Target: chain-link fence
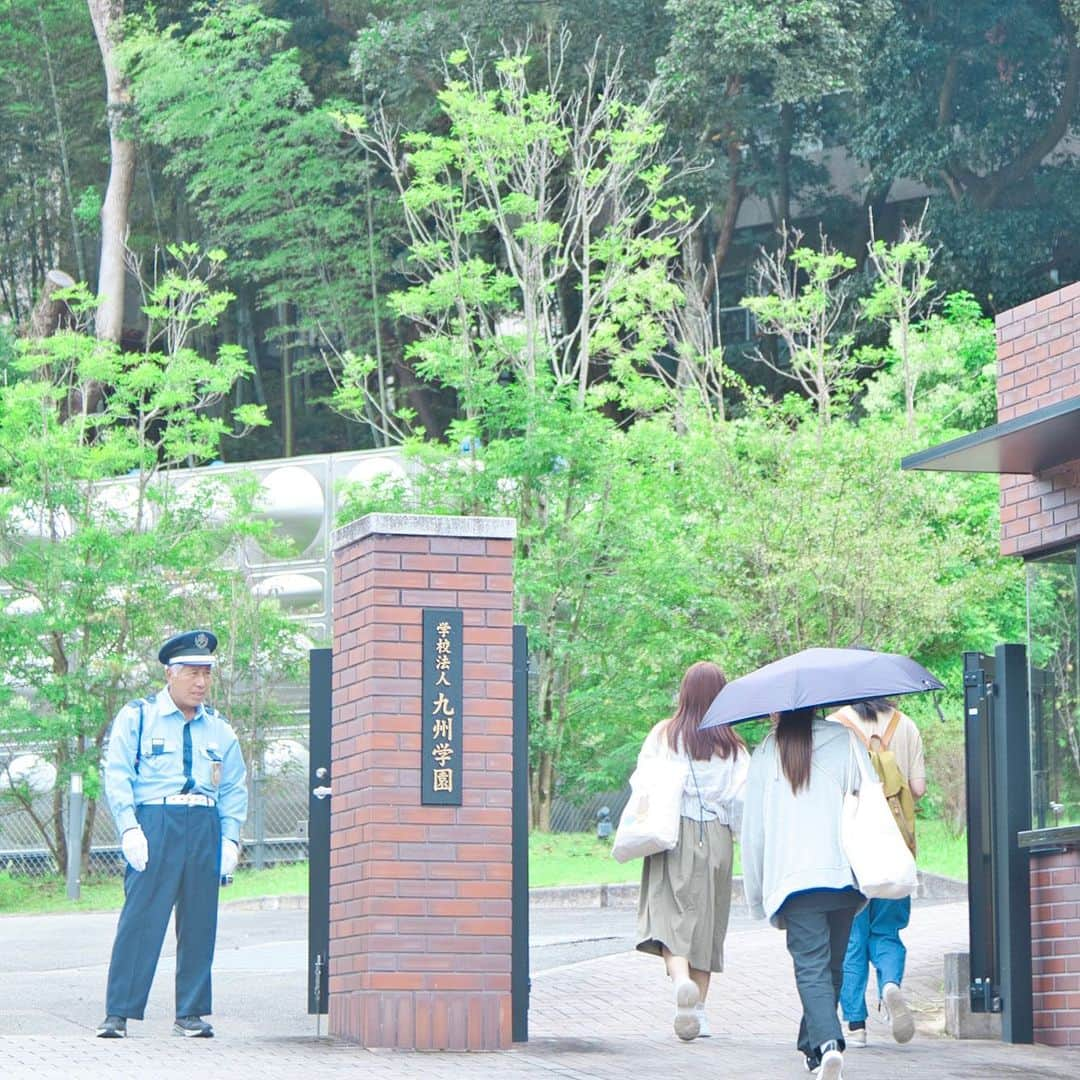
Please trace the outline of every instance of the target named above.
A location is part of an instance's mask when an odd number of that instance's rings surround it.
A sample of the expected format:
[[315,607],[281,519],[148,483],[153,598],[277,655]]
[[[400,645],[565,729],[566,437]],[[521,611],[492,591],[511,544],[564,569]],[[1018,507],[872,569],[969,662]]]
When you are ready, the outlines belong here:
[[[298,723],[265,733],[263,748],[249,764],[249,811],[242,833],[243,847],[242,864],[256,868],[305,860],[308,854],[308,734],[306,723]],[[15,748],[0,746],[0,870],[33,874],[52,873],[60,871],[44,837],[54,835],[55,807],[53,788],[56,770],[24,747]],[[552,802],[551,825],[552,832],[594,832],[602,817],[616,826],[630,796],[629,784],[618,790],[598,793],[581,801],[557,794]],[[111,814],[103,798],[97,802],[88,873],[120,872],[124,864]],[[19,778],[33,794],[27,806],[12,796],[9,779]],[[60,813],[65,814],[67,798],[60,800]]]
[[[307,725],[276,729],[265,739],[264,747],[249,765],[249,811],[243,831],[243,864],[261,868],[277,863],[301,861],[307,859],[308,775]],[[0,743],[0,869],[19,874],[47,874],[61,871],[48,843],[55,835],[56,813],[66,815],[67,797],[61,799],[58,811],[55,796],[55,768],[28,747],[5,747]],[[90,874],[122,871],[123,859],[111,814],[103,797],[97,803],[92,832],[89,866],[84,869]],[[24,797],[15,796],[14,785]]]

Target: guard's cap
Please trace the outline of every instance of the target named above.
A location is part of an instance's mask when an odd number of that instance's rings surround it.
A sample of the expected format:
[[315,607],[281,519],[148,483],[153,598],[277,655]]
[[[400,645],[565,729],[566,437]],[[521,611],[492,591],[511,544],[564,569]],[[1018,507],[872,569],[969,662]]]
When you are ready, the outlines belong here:
[[213,666],[216,661],[213,654],[217,646],[217,636],[207,630],[193,630],[170,637],[159,650],[158,659],[164,665],[181,664],[207,666]]

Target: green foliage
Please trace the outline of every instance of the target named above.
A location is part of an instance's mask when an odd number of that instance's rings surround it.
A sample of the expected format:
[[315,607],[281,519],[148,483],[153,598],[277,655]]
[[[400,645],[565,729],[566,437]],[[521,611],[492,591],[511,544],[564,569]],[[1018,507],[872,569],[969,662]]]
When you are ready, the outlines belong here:
[[740,303],[754,314],[760,331],[778,339],[785,354],[786,364],[774,363],[759,349],[754,358],[796,382],[814,403],[821,426],[829,425],[837,398],[844,401],[851,393],[857,361],[853,351],[852,321],[847,313],[851,299],[847,281],[856,260],[833,248],[822,234],[819,251],[802,244],[802,232],[784,228],[776,252],[763,252],[757,264],[758,295],[744,298]]
[[679,301],[666,270],[692,226],[690,207],[668,191],[673,175],[660,155],[663,129],[654,97],[634,102],[626,94],[618,61],[605,70],[594,60],[586,67],[586,89],[569,93],[562,84],[562,51],[534,58],[524,44],[506,50],[488,73],[471,49],[457,55],[437,96],[445,132],[412,131],[398,138],[394,122],[382,111],[369,123],[342,118],[362,147],[382,161],[396,183],[410,238],[410,263],[417,280],[389,297],[395,313],[416,323],[420,337],[405,349],[417,373],[428,382],[453,389],[467,417],[478,415],[499,378],[521,379],[531,386],[575,387],[578,402],[583,405],[594,365],[608,373],[603,392],[608,400],[614,393],[625,407],[643,411],[656,407],[655,385],[639,378],[666,341],[662,316]]
[[282,48],[290,23],[266,16],[256,4],[197,5],[197,24],[185,32],[177,25],[160,32],[149,18],[141,20],[128,34],[123,47],[144,138],[167,151],[166,173],[182,180],[199,221],[231,252],[230,275],[259,285],[264,305],[297,304],[297,328],[329,336],[335,348],[355,348],[370,338],[372,321],[367,283],[369,253],[361,198],[365,165],[359,154],[339,137],[336,116],[355,107],[335,100],[319,103],[302,76],[302,57],[296,48]]
[[[71,771],[86,774],[88,795],[96,797],[96,767],[110,721],[122,703],[144,692],[151,674],[145,663],[166,628],[186,625],[196,611],[219,611],[235,575],[220,566],[223,553],[245,535],[254,535],[252,487],[239,484],[196,487],[184,483],[180,467],[209,459],[234,425],[221,403],[247,366],[235,347],[223,347],[213,361],[204,358],[187,344],[190,335],[213,324],[227,298],[209,286],[221,259],[177,246],[171,255],[191,276],[171,272],[147,289],[146,313],[156,347],[130,354],[74,330],[20,343],[14,378],[0,388],[0,583],[6,598],[0,617],[0,650],[8,677],[0,691],[0,726],[6,735],[49,759],[57,768],[53,815],[38,823],[58,865],[63,865],[67,843],[59,804]],[[240,638],[276,614],[259,613],[235,631]],[[1,797],[26,803],[27,792],[7,789]],[[75,289],[71,301],[80,310],[86,289]],[[247,410],[247,420],[263,424],[266,418]],[[101,404],[92,411],[85,406],[96,392]]]
[[936,192],[944,185],[947,193],[933,200],[927,222],[944,247],[940,268],[946,287],[990,295],[999,310],[1049,288],[1046,270],[1052,265],[1075,278],[1076,261],[1070,238],[1075,230],[1078,165],[1074,154],[1052,152],[1075,123],[1080,64],[1077,60],[1076,24],[1057,0],[979,0],[959,5],[939,5],[930,10],[918,0],[902,0],[869,51],[860,88],[844,113],[845,142],[879,177],[915,177]]
[[105,137],[104,88],[99,56],[85,2],[81,0],[0,0],[0,223],[0,318],[18,323],[27,317],[47,270],[59,265],[76,275],[86,268],[78,260],[92,252],[77,251],[71,206],[87,188],[103,184],[108,161],[101,151]]

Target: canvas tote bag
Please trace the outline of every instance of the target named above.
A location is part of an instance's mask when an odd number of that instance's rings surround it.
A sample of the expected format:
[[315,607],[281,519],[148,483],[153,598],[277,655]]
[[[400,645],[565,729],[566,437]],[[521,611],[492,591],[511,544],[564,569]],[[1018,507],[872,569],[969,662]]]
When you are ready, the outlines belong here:
[[671,756],[642,757],[630,779],[631,797],[620,818],[612,850],[613,857],[621,863],[675,848],[678,841],[683,793],[689,766],[686,760]]
[[870,899],[898,899],[910,895],[917,887],[916,862],[898,829],[884,793],[882,784],[867,760],[866,753],[858,752],[852,740],[852,753],[860,773],[860,785],[858,793],[845,789],[841,823],[841,846],[850,863],[860,891]]

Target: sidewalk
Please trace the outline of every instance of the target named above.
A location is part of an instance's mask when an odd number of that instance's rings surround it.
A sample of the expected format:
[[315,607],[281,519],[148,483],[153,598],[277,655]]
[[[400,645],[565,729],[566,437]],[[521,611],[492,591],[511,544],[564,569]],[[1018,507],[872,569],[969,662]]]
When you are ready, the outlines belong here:
[[[126,1041],[94,1039],[105,957],[96,936],[84,955],[20,967],[0,966],[7,996],[0,1012],[0,1077],[96,1080],[149,1080],[158,1078],[263,1080],[298,1076],[500,1080],[514,1078],[623,1078],[636,1075],[681,1078],[794,1078],[807,1075],[793,1046],[799,1011],[783,935],[766,925],[737,922],[728,939],[726,974],[717,976],[707,1009],[715,1037],[683,1045],[671,1033],[670,991],[659,960],[628,950],[538,972],[533,977],[528,1043],[498,1054],[411,1053],[367,1050],[314,1037],[300,1001],[303,963],[298,940],[300,920],[269,911],[255,916],[270,939],[237,940],[217,964],[229,974],[219,981],[218,1037],[211,1041],[170,1038],[171,968],[160,967],[153,997],[162,1004]],[[896,1047],[875,1015],[869,1023],[869,1048],[847,1053],[846,1080],[891,1080],[895,1077],[929,1077],[935,1080],[1012,1076],[1051,1079],[1080,1075],[1080,1053],[1039,1047],[1014,1047],[995,1042],[959,1042],[943,1037],[942,955],[963,945],[967,932],[964,903],[916,904],[908,933],[909,967],[906,979],[919,1030],[913,1043]],[[69,1018],[47,1035],[41,1026],[19,1025],[18,1006],[49,992],[62,994],[57,1010]],[[18,919],[0,920],[3,953],[19,955]],[[86,925],[68,922],[88,916],[63,916],[64,928]],[[582,926],[596,914],[582,909]]]

